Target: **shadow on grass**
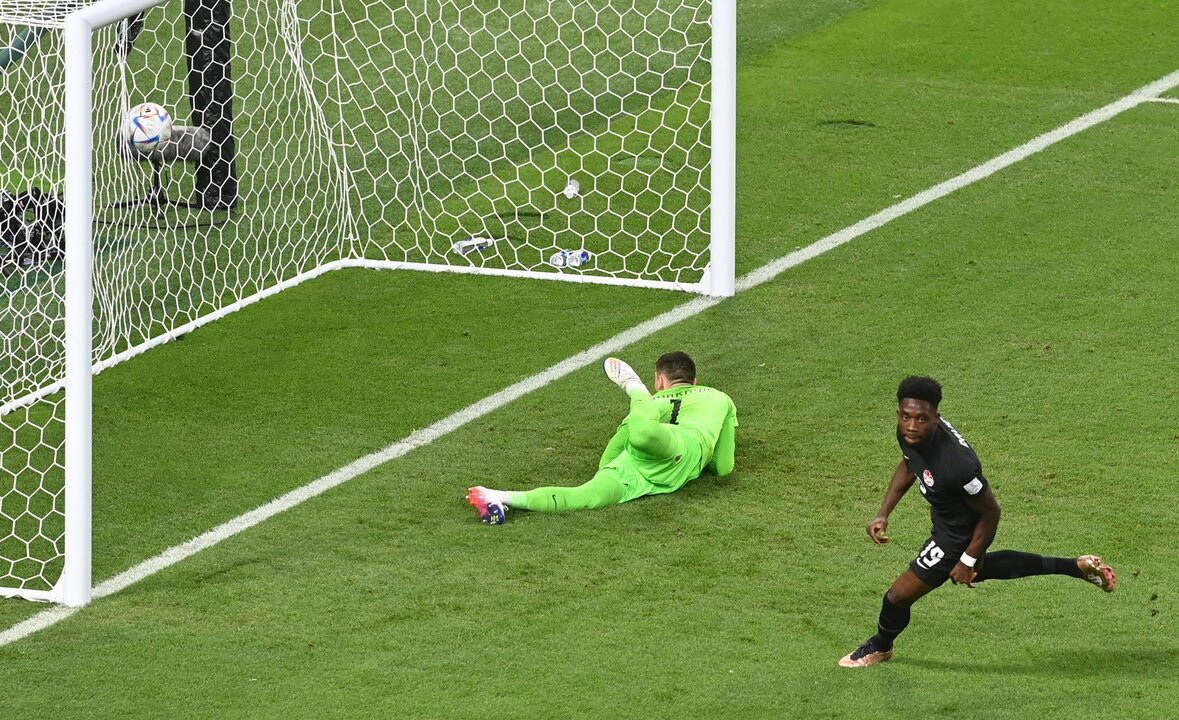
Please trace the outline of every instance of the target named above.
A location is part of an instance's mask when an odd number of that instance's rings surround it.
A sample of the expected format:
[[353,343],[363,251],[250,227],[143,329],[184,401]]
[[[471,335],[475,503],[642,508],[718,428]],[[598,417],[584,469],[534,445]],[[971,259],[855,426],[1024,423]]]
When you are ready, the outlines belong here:
[[1076,649],[1030,654],[1001,661],[978,661],[967,658],[953,659],[905,657],[894,657],[892,664],[927,669],[986,674],[1058,677],[1063,670],[1079,677],[1148,677],[1152,675],[1172,675],[1179,660],[1179,646],[1131,650],[1105,649],[1094,650]]

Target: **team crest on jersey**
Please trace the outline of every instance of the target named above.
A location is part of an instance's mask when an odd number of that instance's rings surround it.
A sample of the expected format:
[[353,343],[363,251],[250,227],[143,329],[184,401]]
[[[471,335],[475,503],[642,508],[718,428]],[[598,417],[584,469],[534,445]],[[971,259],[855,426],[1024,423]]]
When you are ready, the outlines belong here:
[[934,478],[932,474],[929,469],[925,469],[922,476],[922,480],[925,485],[929,487],[932,487],[934,483]]

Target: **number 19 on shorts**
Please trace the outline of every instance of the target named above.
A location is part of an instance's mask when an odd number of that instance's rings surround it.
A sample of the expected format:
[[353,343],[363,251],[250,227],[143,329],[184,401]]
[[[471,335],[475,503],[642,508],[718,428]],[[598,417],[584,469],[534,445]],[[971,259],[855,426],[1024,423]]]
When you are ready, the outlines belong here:
[[917,564],[927,569],[931,569],[939,563],[944,558],[944,551],[938,546],[934,540],[930,540],[917,557]]

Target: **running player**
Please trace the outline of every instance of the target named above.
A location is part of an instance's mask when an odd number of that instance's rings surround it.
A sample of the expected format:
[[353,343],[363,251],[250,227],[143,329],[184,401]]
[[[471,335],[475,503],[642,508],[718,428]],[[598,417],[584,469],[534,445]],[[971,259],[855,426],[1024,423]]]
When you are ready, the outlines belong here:
[[625,391],[630,399],[630,411],[607,446],[593,479],[577,487],[543,487],[528,491],[504,491],[478,487],[469,488],[468,500],[486,524],[502,524],[507,508],[546,512],[602,508],[648,495],[674,492],[706,470],[720,476],[728,475],[734,467],[736,412],[732,400],[724,392],[696,384],[696,365],[686,353],[676,351],[663,354],[655,364],[655,395],[651,394],[632,367],[617,358],[609,358],[603,363],[607,376]]
[[876,634],[838,662],[842,667],[866,667],[890,659],[895,638],[909,625],[911,605],[947,580],[970,587],[988,579],[1008,579],[1047,574],[1065,575],[1083,579],[1111,593],[1117,580],[1112,569],[1097,556],[1085,555],[1075,558],[1050,557],[1015,551],[986,552],[994,538],[1000,517],[1000,508],[983,474],[978,456],[959,432],[937,413],[942,396],[941,385],[929,377],[906,376],[897,391],[898,409],[897,437],[903,456],[894,473],[878,515],[866,526],[873,543],[887,543],[888,516],[915,481],[931,507],[933,532],[907,570],[896,579],[884,597]]

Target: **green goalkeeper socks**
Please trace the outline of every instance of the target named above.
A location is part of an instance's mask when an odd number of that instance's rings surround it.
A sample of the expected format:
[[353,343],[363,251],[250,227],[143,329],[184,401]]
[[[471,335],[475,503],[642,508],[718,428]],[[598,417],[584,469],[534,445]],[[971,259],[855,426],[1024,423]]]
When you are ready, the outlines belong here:
[[624,496],[624,488],[613,473],[598,472],[590,481],[575,487],[542,487],[527,491],[508,492],[507,504],[510,508],[541,512],[558,512],[572,510],[595,509],[621,503]]

